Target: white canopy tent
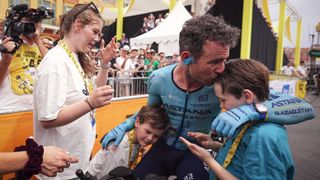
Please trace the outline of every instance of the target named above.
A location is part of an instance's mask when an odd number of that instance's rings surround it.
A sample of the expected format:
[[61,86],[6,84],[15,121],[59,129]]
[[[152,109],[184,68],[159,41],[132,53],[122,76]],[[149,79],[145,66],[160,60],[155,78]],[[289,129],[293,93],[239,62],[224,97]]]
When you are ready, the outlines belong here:
[[[133,3],[131,7],[125,7],[123,17],[128,17],[158,11],[165,10],[169,8],[169,6],[170,0],[131,0]],[[107,7],[103,5],[103,1],[98,1],[102,4],[97,6],[102,7],[103,7],[103,9],[101,13],[104,19],[107,20],[115,20],[117,17],[117,8],[115,8]],[[179,0],[179,2],[183,3],[185,6],[188,5],[194,6],[193,5],[195,1],[196,0]]]
[[151,45],[154,41],[155,42],[159,44],[158,49],[159,52],[163,52],[166,54],[172,54],[176,52],[179,52],[179,34],[185,21],[186,21],[192,18],[192,17],[189,13],[185,8],[182,3],[177,3],[175,7],[169,15],[165,20],[165,21],[158,26],[152,30],[148,32],[137,37],[133,38],[130,39],[130,43],[131,47],[144,48],[148,47],[147,46],[147,45]]

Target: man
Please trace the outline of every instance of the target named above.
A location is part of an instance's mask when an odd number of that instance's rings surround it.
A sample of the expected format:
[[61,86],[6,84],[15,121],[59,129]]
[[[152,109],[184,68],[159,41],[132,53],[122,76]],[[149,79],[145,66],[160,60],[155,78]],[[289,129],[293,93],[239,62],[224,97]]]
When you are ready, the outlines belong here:
[[41,60],[48,50],[44,45],[41,40],[39,35],[41,26],[41,21],[36,23],[27,17],[23,17],[19,22],[26,23],[34,23],[36,28],[35,33],[20,36],[23,42],[13,55],[10,54],[14,49],[16,45],[15,44],[10,37],[6,37],[1,44],[7,49],[8,53],[1,53],[0,68],[0,110],[5,112],[9,111],[28,110],[32,108],[32,98],[34,75],[35,71]]
[[305,65],[305,62],[302,60],[301,59],[300,63],[297,68],[297,72],[300,78],[301,77],[302,78],[306,78],[308,75],[307,69]]
[[[169,135],[155,143],[136,168],[136,172],[137,176],[143,179],[146,174],[153,173],[163,176],[168,176],[174,174],[180,179],[208,179],[208,173],[203,164],[197,157],[192,154],[182,142],[178,140],[180,135],[192,142],[196,142],[186,134],[193,131],[196,132],[209,133],[212,122],[214,122],[213,127],[219,134],[231,136],[237,127],[250,120],[264,120],[266,117],[266,112],[259,112],[247,106],[240,107],[218,115],[220,111],[219,101],[212,89],[212,85],[216,77],[224,71],[225,63],[229,55],[229,50],[237,44],[240,33],[239,29],[226,24],[222,18],[206,15],[187,20],[180,34],[179,41],[181,61],[177,64],[165,67],[153,72],[150,76],[148,87],[149,92],[148,105],[162,104],[169,116],[173,128],[176,129],[176,133]],[[313,110],[309,111],[300,111],[296,114],[284,114],[278,109],[283,108],[286,103],[281,104],[278,102],[290,102],[290,109],[296,109],[302,107],[309,110],[311,106],[300,99],[289,97],[285,95],[272,95],[273,101],[265,103],[269,108],[268,113],[268,121],[276,121],[279,123],[291,123],[313,118],[314,114]],[[112,130],[104,139],[103,144],[104,148],[111,139],[116,139],[115,144],[119,143],[125,131],[133,127],[134,119],[134,115],[133,117]],[[301,118],[301,114],[306,116]],[[233,112],[237,110],[236,114]]]
[[298,74],[294,67],[294,63],[293,61],[289,61],[287,65],[283,66],[281,69],[281,73],[285,75],[291,76],[293,75],[298,76]]

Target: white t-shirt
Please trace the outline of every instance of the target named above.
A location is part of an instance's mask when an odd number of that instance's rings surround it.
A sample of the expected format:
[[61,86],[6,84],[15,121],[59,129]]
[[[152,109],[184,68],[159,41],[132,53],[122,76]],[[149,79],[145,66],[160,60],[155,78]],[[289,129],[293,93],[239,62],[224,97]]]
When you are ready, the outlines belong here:
[[[89,166],[89,160],[93,147],[95,138],[96,130],[95,124],[92,125],[92,120],[89,113],[86,114],[69,124],[59,127],[47,129],[43,128],[40,123],[40,120],[45,121],[56,119],[60,111],[66,106],[85,99],[86,96],[82,92],[85,88],[83,80],[78,70],[66,52],[60,46],[56,46],[47,53],[40,65],[36,73],[34,91],[34,135],[37,142],[43,145],[53,145],[65,149],[75,156],[79,158],[79,163],[73,164],[55,177],[51,178],[41,175],[40,174],[41,179],[68,179],[76,177],[75,173],[78,168],[86,171]],[[78,59],[77,54],[73,54],[77,61]]]
[[297,67],[297,71],[301,76],[306,77],[307,77],[307,72],[305,68],[300,65]]
[[121,166],[128,167],[129,159],[129,151],[130,149],[128,135],[126,134],[119,145],[116,150],[102,150],[104,149],[99,150],[91,161],[90,163],[90,167],[88,171],[90,174],[98,178],[99,179],[104,176],[108,174],[110,171],[116,167]]
[[292,74],[296,71],[295,70],[293,66],[286,66],[288,65],[282,67],[281,71],[284,75],[288,75],[289,76],[294,75]]
[[20,47],[12,57],[12,60],[8,68],[6,76],[4,80],[0,86],[0,114],[21,111],[32,110],[33,106],[32,102],[33,100],[32,91],[33,93],[33,84],[35,71],[38,65],[42,59],[40,52],[36,44],[30,45],[23,42]]

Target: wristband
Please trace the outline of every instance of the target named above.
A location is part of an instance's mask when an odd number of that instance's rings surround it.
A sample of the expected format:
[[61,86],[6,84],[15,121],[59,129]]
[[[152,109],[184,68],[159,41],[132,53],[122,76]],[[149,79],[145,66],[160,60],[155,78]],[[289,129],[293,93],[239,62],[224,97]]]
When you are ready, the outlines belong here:
[[107,64],[102,64],[99,66],[103,69],[109,69],[110,65],[109,67],[109,63],[105,63]]
[[27,153],[29,157],[29,159],[26,164],[23,170],[16,172],[17,179],[30,179],[32,175],[37,174],[39,173],[41,169],[41,165],[43,161],[43,159],[44,149],[42,145],[39,146],[32,138],[28,138],[26,141],[26,145],[24,146],[22,146],[16,147],[14,151],[16,152],[21,151],[27,151]]
[[94,110],[93,106],[90,104],[88,98],[86,97],[85,101],[89,106],[92,111]]

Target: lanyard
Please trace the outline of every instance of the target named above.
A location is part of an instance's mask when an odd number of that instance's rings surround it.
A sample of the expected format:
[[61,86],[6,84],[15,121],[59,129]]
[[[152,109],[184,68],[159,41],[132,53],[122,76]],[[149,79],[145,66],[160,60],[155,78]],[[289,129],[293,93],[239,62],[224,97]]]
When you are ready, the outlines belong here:
[[250,122],[246,124],[245,125],[241,130],[232,144],[231,148],[230,148],[226,157],[224,161],[223,166],[225,169],[229,165],[232,160],[237,149],[239,144],[245,133],[248,128],[255,124],[259,122],[260,121],[252,121],[254,122]]
[[[128,166],[130,169],[134,169],[135,167],[141,159],[142,155],[143,154],[139,151],[140,149],[140,145],[134,143],[135,134],[135,130],[134,128],[128,133],[129,149],[129,157]],[[142,147],[141,149],[143,149]]]
[[[87,96],[90,94],[90,86],[88,91],[88,84],[90,85],[88,81],[88,79],[85,74],[79,62],[80,61],[77,61],[71,51],[68,47],[64,40],[60,40],[58,43],[65,51],[68,55],[71,60],[78,70],[81,76],[84,83],[85,89],[82,90],[83,94]],[[91,110],[89,116],[90,114],[92,128],[94,128],[96,122],[95,119],[95,112]]]
[[66,52],[71,60],[78,70],[81,76],[84,83],[85,88],[82,92],[87,96],[89,95],[88,85],[88,83],[89,85],[88,80],[79,62],[79,61],[76,60],[71,51],[68,47],[64,40],[60,40],[58,43]]

